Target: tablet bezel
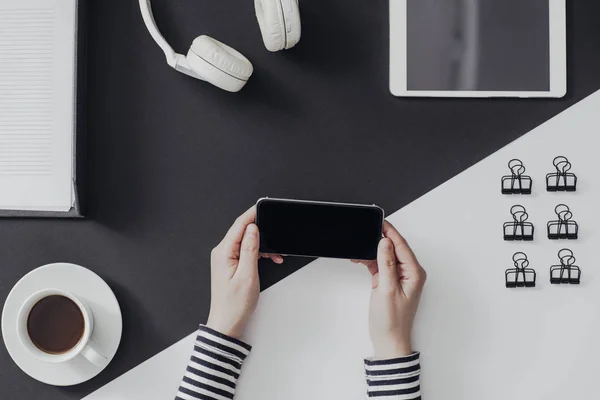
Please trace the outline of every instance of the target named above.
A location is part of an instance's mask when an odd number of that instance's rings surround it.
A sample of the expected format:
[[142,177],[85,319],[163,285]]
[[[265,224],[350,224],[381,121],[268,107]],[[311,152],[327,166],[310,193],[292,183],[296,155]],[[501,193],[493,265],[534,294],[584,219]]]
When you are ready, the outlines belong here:
[[559,98],[564,97],[567,91],[566,40],[566,0],[550,0],[550,11],[549,15],[550,23],[550,91],[455,91],[407,90],[407,0],[390,0],[390,75],[389,88],[392,95],[400,97],[509,97],[532,98]]

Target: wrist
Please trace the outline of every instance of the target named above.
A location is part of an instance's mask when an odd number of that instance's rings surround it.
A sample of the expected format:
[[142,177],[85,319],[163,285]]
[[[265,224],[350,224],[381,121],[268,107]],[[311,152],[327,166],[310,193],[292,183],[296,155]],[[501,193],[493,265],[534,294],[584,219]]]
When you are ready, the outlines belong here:
[[408,356],[414,353],[410,340],[402,340],[378,345],[374,343],[374,358],[379,359],[390,359],[404,357]]
[[238,340],[242,337],[242,330],[230,324],[220,321],[214,319],[209,316],[208,320],[205,325],[207,327],[222,334]]

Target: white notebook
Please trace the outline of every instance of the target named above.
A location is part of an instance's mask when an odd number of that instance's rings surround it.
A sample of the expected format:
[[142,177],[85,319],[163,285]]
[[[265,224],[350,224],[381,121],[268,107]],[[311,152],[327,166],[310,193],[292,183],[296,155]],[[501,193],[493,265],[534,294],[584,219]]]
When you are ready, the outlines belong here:
[[74,206],[74,146],[76,90],[76,19],[77,0],[0,0],[0,210],[68,211]]

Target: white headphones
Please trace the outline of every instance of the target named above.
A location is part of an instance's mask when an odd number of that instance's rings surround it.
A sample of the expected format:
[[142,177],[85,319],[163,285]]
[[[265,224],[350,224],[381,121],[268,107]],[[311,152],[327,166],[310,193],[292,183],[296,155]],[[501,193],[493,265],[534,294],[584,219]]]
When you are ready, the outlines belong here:
[[[203,35],[194,40],[186,56],[176,53],[161,34],[154,19],[151,8],[150,0],[139,0],[140,7],[144,22],[150,34],[165,54],[168,65],[178,71],[187,75],[207,82],[229,92],[237,92],[242,89],[253,73],[253,67],[250,61],[239,52],[219,41],[210,37]],[[267,50],[274,52],[291,48],[299,42],[301,35],[301,26],[298,0],[255,0],[255,10],[264,43]]]

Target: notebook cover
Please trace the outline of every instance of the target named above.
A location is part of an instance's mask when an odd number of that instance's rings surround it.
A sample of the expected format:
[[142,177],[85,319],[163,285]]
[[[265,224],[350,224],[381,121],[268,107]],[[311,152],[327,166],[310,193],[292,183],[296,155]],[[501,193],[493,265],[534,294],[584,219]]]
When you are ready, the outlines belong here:
[[75,53],[75,67],[76,75],[75,80],[76,100],[74,116],[75,120],[74,138],[75,148],[73,156],[74,179],[73,183],[74,197],[74,205],[68,212],[41,211],[19,210],[4,210],[0,209],[0,218],[84,218],[84,204],[83,197],[85,180],[84,175],[86,144],[86,106],[85,101],[86,97],[87,71],[87,39],[87,0],[78,0],[76,7],[77,24],[76,31],[77,39]]

